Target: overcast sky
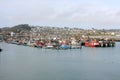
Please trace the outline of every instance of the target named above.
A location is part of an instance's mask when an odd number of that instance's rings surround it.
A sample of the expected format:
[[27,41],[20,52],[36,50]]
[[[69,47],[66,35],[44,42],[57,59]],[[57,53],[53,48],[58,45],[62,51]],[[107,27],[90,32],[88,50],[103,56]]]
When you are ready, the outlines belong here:
[[0,27],[9,27],[14,26],[19,24],[23,24],[38,25],[43,26],[47,25],[47,26],[70,27],[88,28],[91,29],[89,28],[108,29],[110,28],[114,29],[119,28],[120,30],[120,0],[0,0]]

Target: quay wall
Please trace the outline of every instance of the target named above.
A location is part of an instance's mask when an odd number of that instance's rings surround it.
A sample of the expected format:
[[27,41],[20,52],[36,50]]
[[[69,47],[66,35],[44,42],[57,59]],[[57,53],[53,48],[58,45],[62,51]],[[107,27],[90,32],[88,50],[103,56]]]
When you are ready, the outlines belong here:
[[120,36],[88,36],[91,38],[101,38],[99,39],[103,38],[114,39],[116,40],[114,41],[120,41]]

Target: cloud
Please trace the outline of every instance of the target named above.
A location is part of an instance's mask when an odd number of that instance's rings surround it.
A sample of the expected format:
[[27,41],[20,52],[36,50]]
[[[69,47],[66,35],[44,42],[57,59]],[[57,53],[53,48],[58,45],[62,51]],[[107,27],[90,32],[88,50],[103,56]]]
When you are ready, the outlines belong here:
[[[69,8],[64,9],[62,12],[57,14],[55,18],[55,22],[56,20],[60,21],[58,20],[62,21],[60,20],[64,21],[73,22],[77,23],[75,22],[79,23],[77,22],[81,23],[85,23],[98,24],[120,24],[120,15],[118,15],[120,11],[120,10],[117,10],[105,7],[106,6],[102,6],[98,7],[98,5],[88,5],[87,6],[85,5],[80,6],[82,5],[76,5],[78,6],[73,6]],[[115,20],[117,19],[118,21]]]
[[62,1],[56,0],[51,1],[47,0],[24,0],[15,1],[17,0],[12,0],[8,2],[8,0],[2,0],[0,4],[0,14],[2,17],[0,20],[1,21],[3,25],[8,24],[6,23],[13,24],[25,23],[32,24],[37,24],[41,25],[42,23],[45,24],[76,24],[74,25],[78,24],[95,25],[120,25],[120,9],[115,7],[112,6],[114,5],[109,4],[105,4],[103,0],[92,0],[91,2],[88,0],[60,0]]

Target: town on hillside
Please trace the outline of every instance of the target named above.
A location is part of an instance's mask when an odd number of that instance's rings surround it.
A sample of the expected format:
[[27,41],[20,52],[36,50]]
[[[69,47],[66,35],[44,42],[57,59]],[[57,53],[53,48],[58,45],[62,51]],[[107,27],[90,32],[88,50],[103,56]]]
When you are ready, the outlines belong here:
[[[95,28],[89,29],[84,29],[76,27],[72,28],[68,27],[59,27],[43,26],[31,26],[27,24],[21,24],[11,27],[5,27],[0,29],[0,41],[4,41],[8,43],[12,43],[21,45],[27,45],[37,47],[43,47],[47,45],[47,48],[62,46],[67,48],[67,47],[70,48],[72,47],[73,48],[77,46],[77,48],[80,48],[81,45],[84,45],[89,46],[88,42],[93,42],[96,44],[90,46],[104,46],[104,44],[109,43],[106,45],[110,45],[111,42],[113,46],[115,40],[116,41],[120,41],[120,29],[108,29],[110,30],[104,29],[93,29]],[[108,42],[105,42],[106,41]],[[64,43],[64,46],[63,45]],[[68,46],[65,46],[66,45]]]

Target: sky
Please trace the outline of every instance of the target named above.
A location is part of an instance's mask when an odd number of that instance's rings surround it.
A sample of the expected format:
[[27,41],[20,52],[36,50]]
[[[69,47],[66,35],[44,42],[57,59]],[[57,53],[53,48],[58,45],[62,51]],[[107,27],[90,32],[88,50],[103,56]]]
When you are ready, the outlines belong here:
[[0,0],[0,28],[5,27],[11,27],[20,24],[27,24],[35,26],[37,25],[40,26],[48,26],[65,27],[76,27],[86,29],[94,28],[97,29],[120,29],[120,4],[119,6],[120,0]]

